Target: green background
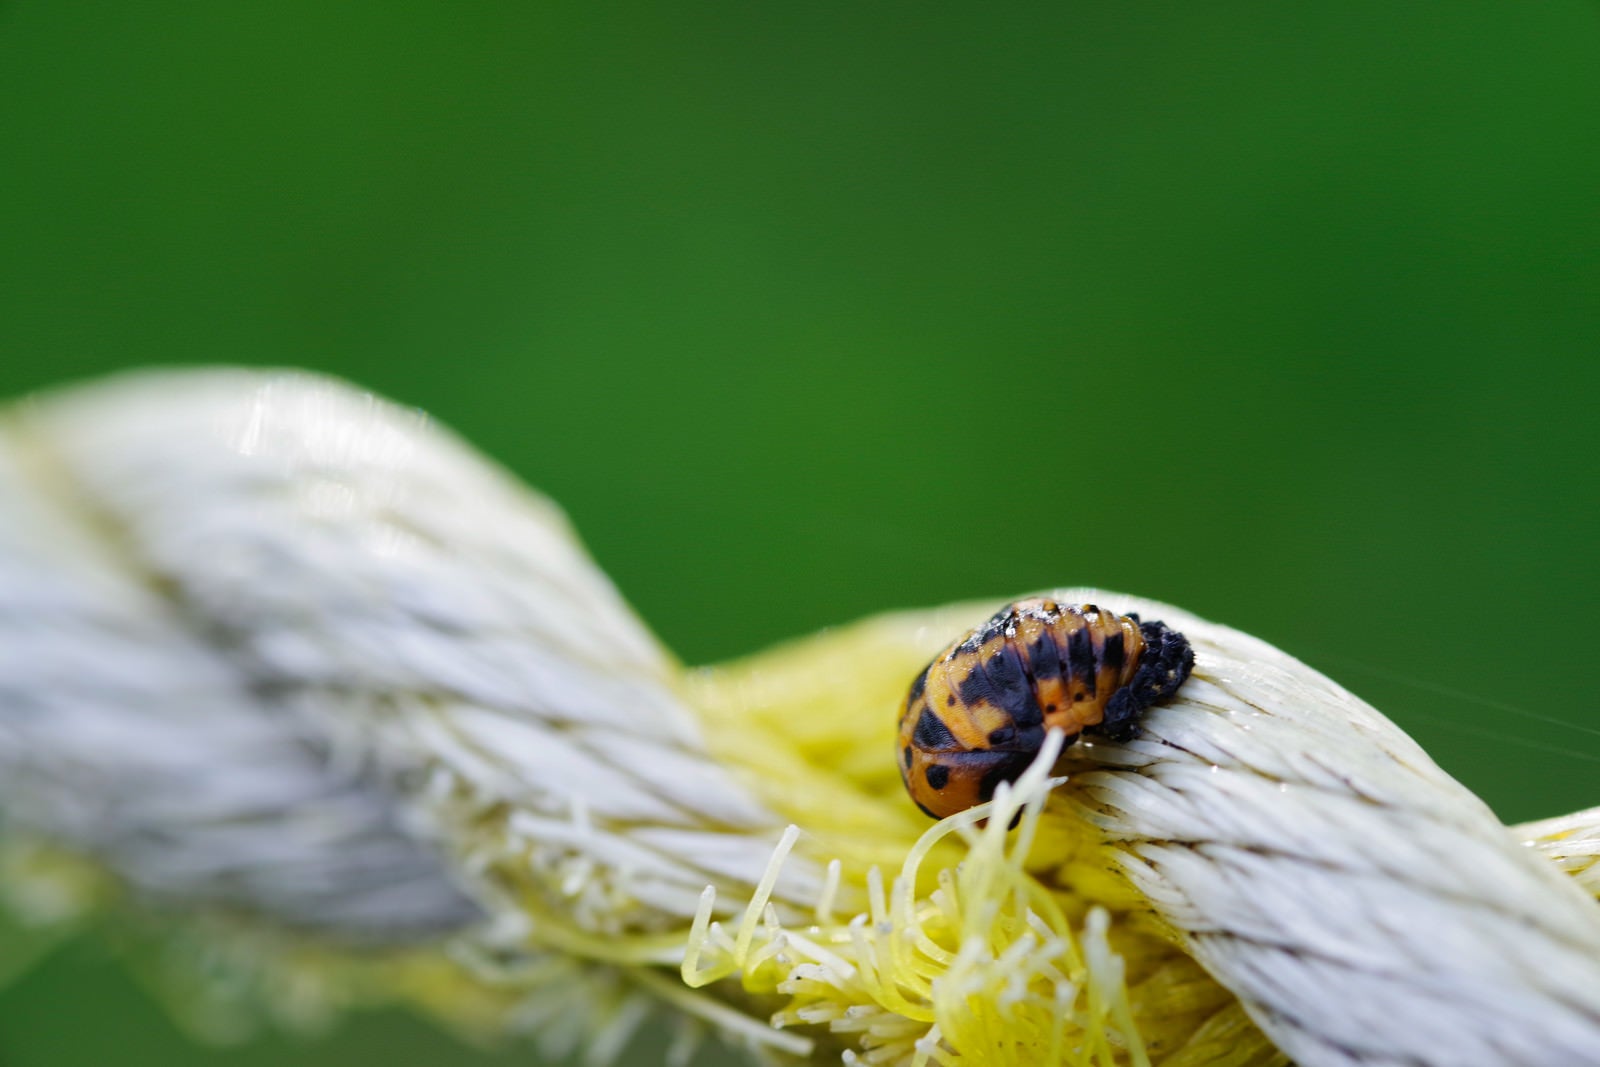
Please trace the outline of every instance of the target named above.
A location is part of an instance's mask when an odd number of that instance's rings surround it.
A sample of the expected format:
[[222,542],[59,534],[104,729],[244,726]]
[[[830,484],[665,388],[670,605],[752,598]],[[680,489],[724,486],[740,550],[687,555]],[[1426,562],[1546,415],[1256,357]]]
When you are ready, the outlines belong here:
[[[699,4],[381,3],[6,4],[0,19],[0,396],[152,362],[298,364],[345,376],[434,413],[568,507],[600,562],[664,638],[690,662],[723,657],[875,611],[1084,582],[1150,595],[1259,634],[1324,669],[1387,711],[1509,821],[1556,814],[1596,802],[1595,641],[1600,260],[1600,7],[1586,3],[962,5],[840,2]],[[0,1065],[192,1064],[479,1063],[479,1057],[403,1016],[372,1015],[305,1049],[276,1039],[225,1053],[192,1049],[91,941],[76,946],[0,996]]]

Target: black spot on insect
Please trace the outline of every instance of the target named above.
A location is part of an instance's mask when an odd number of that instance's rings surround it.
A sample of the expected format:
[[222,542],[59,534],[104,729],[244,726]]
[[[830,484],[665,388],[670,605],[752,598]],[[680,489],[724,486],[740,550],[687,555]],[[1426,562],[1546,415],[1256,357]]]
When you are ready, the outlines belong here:
[[995,763],[983,776],[979,783],[978,794],[980,801],[989,801],[1001,782],[1014,782],[1027,768],[1037,753],[1024,751],[1009,753]]
[[1022,699],[1033,700],[1026,671],[1015,649],[1009,645],[1003,645],[997,653],[988,659],[984,666],[984,670],[996,692],[1001,695],[1001,706],[1010,711],[1014,711],[1008,704]]
[[1059,678],[1062,672],[1062,664],[1056,643],[1048,633],[1041,636],[1029,646],[1030,670],[1036,681],[1046,681]]
[[952,649],[946,660],[978,652],[984,644],[996,638],[1002,637],[1013,631],[1019,619],[1019,615],[1013,606],[999,611]]
[[976,654],[985,644],[1005,634],[1008,616],[1003,612],[991,618],[974,631],[953,650],[955,656],[968,656]]
[[933,764],[928,767],[925,774],[928,783],[934,790],[943,790],[948,783],[950,772],[949,768],[940,764]]
[[1124,663],[1125,659],[1124,639],[1122,633],[1118,632],[1107,636],[1104,641],[1101,657],[1105,666],[1114,670],[1120,670]]
[[928,709],[924,708],[913,733],[913,741],[916,746],[926,750],[948,749],[957,747],[958,743],[946,725]]
[[1001,635],[1014,627],[1019,619],[1019,613],[1015,605],[1011,605],[995,613],[985,624],[981,629],[986,639]]
[[909,769],[912,763],[913,757],[913,752],[910,745],[905,745],[903,751],[903,762],[905,767]]
[[1011,727],[1002,727],[991,732],[988,736],[989,743],[993,746],[999,746],[1007,744],[1013,741],[1016,735],[1016,730]]
[[908,703],[914,703],[921,698],[925,689],[928,676],[932,666],[931,662],[917,677],[912,684],[908,698]]
[[1096,689],[1096,657],[1088,627],[1078,627],[1068,636],[1067,645],[1068,665],[1073,677],[1082,683],[1090,694],[1094,694]]
[[1015,649],[1009,645],[1003,645],[986,663],[974,667],[959,688],[960,699],[968,704],[987,703],[1007,713],[1019,729],[1039,725],[1043,719],[1034,691]]
[[956,702],[956,698],[954,694],[947,695],[946,704],[948,706],[954,706]]
[[988,678],[979,666],[974,665],[957,688],[961,701],[969,706],[980,703],[990,702],[993,690]]

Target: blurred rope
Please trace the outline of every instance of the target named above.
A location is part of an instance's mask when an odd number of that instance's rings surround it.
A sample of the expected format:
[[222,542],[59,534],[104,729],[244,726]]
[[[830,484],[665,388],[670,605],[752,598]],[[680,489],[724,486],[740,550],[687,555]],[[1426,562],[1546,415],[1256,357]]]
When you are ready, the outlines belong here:
[[[62,846],[156,909],[216,913],[361,952],[422,949],[460,970],[413,981],[412,999],[483,1028],[564,1034],[602,1060],[633,1030],[645,1004],[665,1004],[781,1057],[843,1053],[873,1062],[1036,1062],[1046,1052],[1017,1043],[1015,1012],[1037,1008],[1050,1054],[1062,1062],[1126,1063],[1479,1064],[1600,1064],[1600,908],[1595,901],[1600,809],[1524,828],[1522,844],[1388,721],[1322,676],[1259,641],[1161,605],[1085,589],[1055,594],[1161,617],[1195,642],[1199,666],[1174,703],[1151,713],[1139,740],[1074,749],[1062,800],[1039,815],[1050,786],[1041,772],[1013,799],[1040,819],[1033,851],[967,832],[969,871],[1015,869],[1019,880],[950,881],[956,837],[919,844],[929,858],[886,887],[923,828],[897,791],[891,760],[840,741],[873,732],[914,663],[971,624],[981,607],[889,617],[738,669],[684,677],[577,546],[561,515],[419,415],[311,375],[211,371],[134,376],[20,404],[0,424],[0,815],[13,838]],[[721,954],[702,995],[677,982],[691,929]],[[1015,1032],[987,1052],[966,1022],[990,1009]],[[769,1028],[770,997],[793,997],[789,1032]],[[950,1000],[957,973],[977,991],[977,1008]],[[1277,1045],[1250,1044],[1241,1008]],[[1001,898],[1027,901],[1012,930]],[[1210,978],[1179,978],[1192,955]],[[509,993],[468,998],[466,981]],[[1176,948],[1139,954],[1139,935]],[[1212,978],[1238,1002],[1207,1000]],[[781,711],[802,692],[806,715]]]

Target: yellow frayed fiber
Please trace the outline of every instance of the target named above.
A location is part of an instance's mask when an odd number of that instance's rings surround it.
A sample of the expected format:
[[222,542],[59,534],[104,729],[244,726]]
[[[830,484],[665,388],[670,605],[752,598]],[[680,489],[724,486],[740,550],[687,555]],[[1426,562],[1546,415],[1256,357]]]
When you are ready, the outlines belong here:
[[[682,972],[686,983],[697,988],[740,972],[746,991],[789,996],[789,1004],[773,1017],[778,1026],[826,1023],[833,1033],[859,1043],[850,1058],[873,1064],[1149,1064],[1132,1021],[1119,957],[1108,948],[1105,911],[1091,911],[1081,947],[1058,903],[1027,876],[1022,868],[1049,790],[1061,780],[1046,777],[1062,741],[1056,735],[1015,787],[1002,787],[995,800],[930,827],[913,845],[892,885],[886,887],[877,867],[866,875],[869,910],[847,922],[817,922],[795,932],[785,929],[766,902],[777,872],[800,832],[792,825],[775,852],[767,875],[746,907],[732,941],[710,917],[716,894],[708,889],[693,928]],[[914,892],[922,866],[933,847],[954,834],[969,847],[963,863],[937,872],[938,888],[924,898]],[[1020,811],[1022,817],[1014,834],[1004,829]]]
[[[988,803],[930,826],[905,797],[893,760],[895,713],[912,676],[939,646],[984,609],[960,606],[938,612],[883,617],[693,675],[691,694],[719,760],[747,770],[749,784],[767,803],[796,821],[777,848],[762,884],[725,925],[711,919],[718,895],[708,887],[691,933],[682,972],[685,983],[712,992],[735,981],[744,993],[785,998],[773,1013],[774,1026],[802,1029],[823,1026],[849,1062],[913,1065],[1134,1065],[1216,1062],[1241,1067],[1284,1062],[1224,991],[1140,916],[1140,902],[1101,853],[1092,831],[1048,799],[1065,779],[1049,777],[1063,739],[1053,735],[1030,770]],[[835,918],[830,894],[813,915],[781,918],[765,897],[791,848],[827,863],[844,896],[865,900],[858,915]],[[1185,1046],[1203,1037],[1214,1056],[1205,1062],[1186,1055]],[[1216,1049],[1215,1032],[1228,1034],[1229,1049]]]

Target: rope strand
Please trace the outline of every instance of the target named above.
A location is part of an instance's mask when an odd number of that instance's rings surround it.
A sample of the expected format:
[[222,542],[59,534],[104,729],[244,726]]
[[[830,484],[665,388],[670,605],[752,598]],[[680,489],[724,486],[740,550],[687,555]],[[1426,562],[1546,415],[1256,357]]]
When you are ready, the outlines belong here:
[[[1285,1054],[1306,1067],[1600,1064],[1600,808],[1509,831],[1388,720],[1321,675],[1262,642],[1170,607],[1096,590],[1056,590],[1054,599],[1137,612],[1182,630],[1197,650],[1195,676],[1126,743],[1082,742],[996,798],[1006,811],[981,832],[968,812],[932,834],[906,802],[887,754],[894,708],[915,668],[993,604],[884,616],[720,668],[682,673],[578,546],[560,513],[419,415],[308,374],[213,371],[130,376],[13,407],[0,418],[0,815],[13,842],[42,842],[83,858],[142,903],[287,931],[281,955],[333,969],[340,952],[402,951],[407,967],[369,968],[369,979],[459,1025],[507,1033],[542,1026],[558,1044],[585,1033],[596,1056],[614,1051],[652,1003],[774,1049],[871,1063],[1282,1064]],[[1026,811],[1021,834],[1005,837],[1009,814]],[[602,1004],[587,1021],[572,1000]]]

